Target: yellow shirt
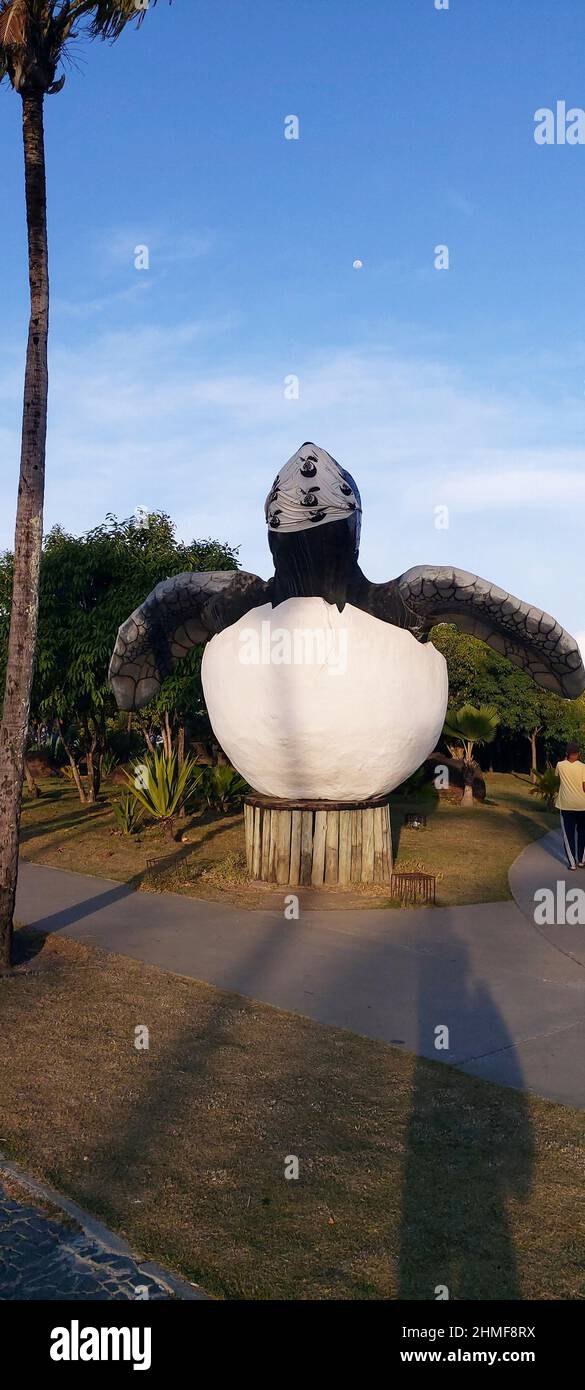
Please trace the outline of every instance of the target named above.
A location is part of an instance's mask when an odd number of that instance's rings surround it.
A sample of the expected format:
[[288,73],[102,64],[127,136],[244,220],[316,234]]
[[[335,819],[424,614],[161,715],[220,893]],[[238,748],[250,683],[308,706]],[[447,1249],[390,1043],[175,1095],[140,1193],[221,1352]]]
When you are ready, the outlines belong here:
[[579,760],[572,761],[565,759],[557,764],[556,771],[560,778],[560,786],[556,801],[556,807],[561,810],[570,811],[585,811],[585,794],[583,787],[585,780],[585,764]]

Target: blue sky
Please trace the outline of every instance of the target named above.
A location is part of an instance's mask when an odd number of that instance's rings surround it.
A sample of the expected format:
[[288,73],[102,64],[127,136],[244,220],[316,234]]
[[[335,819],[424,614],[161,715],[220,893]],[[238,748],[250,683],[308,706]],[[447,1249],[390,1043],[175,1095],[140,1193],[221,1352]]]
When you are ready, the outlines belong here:
[[[356,477],[364,501],[361,564],[372,579],[386,579],[415,564],[455,562],[554,612],[574,633],[585,630],[582,561],[585,510],[583,240],[585,205],[585,146],[537,146],[533,112],[561,101],[585,108],[585,6],[563,0],[451,0],[446,12],[425,0],[214,0],[161,0],[138,32],[130,31],[115,45],[79,45],[62,94],[46,100],[52,305],[46,521],[81,533],[110,512],[126,517],[139,506],[170,511],[183,537],[214,535],[240,547],[244,568],[270,573],[262,503],[278,467],[307,438],[328,449]],[[0,546],[12,545],[27,311],[19,100],[5,87],[0,92],[3,200],[0,344]],[[434,269],[434,247],[448,244],[450,268]],[[150,269],[135,270],[134,247],[149,247]],[[284,139],[284,119],[299,116],[300,139]],[[300,399],[285,399],[284,378],[298,375]],[[436,506],[449,507],[449,528],[435,529]]]

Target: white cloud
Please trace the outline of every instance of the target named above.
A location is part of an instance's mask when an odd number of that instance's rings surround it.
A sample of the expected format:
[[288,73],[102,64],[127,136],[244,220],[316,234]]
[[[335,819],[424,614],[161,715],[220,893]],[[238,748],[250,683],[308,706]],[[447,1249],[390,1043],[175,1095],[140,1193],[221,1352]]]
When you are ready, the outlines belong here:
[[131,226],[117,228],[99,233],[95,238],[95,248],[105,268],[110,270],[116,267],[133,266],[135,246],[146,245],[150,251],[152,269],[191,262],[209,254],[216,243],[216,236],[209,231],[198,233],[174,233],[152,225],[135,223]]
[[[303,360],[270,360],[250,355],[244,367],[226,365],[226,321],[93,334],[74,351],[58,343],[52,350],[46,524],[58,521],[78,532],[99,523],[108,511],[129,516],[138,504],[170,511],[183,537],[213,535],[242,546],[243,565],[266,575],[272,569],[261,508],[278,466],[307,438],[323,445],[355,475],[364,501],[362,564],[373,579],[384,580],[419,562],[455,563],[481,574],[554,613],[570,627],[583,621],[575,571],[581,551],[585,450],[581,449],[577,406],[573,420],[565,402],[479,389],[442,360],[366,347],[308,353]],[[21,366],[11,352],[0,411],[4,459],[14,459],[0,484],[0,545],[11,545],[19,449]],[[293,372],[300,377],[300,400],[284,399],[284,377]],[[449,530],[435,530],[433,509],[440,503],[450,508]],[[220,346],[223,366],[212,369]]]
[[[564,450],[552,449],[548,452],[520,451],[511,451],[508,455],[503,451],[482,449],[472,451],[469,462],[473,464],[473,471],[447,472],[442,481],[442,499],[461,513],[509,512],[511,508],[538,509],[545,507],[565,512],[568,506],[572,507],[585,505],[585,450]],[[414,508],[421,503],[414,489],[409,495]]]

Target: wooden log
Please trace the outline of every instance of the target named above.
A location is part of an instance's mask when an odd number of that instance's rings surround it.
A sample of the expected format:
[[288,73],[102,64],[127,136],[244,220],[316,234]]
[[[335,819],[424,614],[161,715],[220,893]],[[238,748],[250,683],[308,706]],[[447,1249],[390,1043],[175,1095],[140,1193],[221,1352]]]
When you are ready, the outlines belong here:
[[391,824],[388,804],[377,799],[360,807],[352,805],[321,804],[314,808],[303,803],[296,804],[251,794],[244,802],[244,820],[248,871],[252,879],[274,883],[313,886],[359,883],[389,883],[392,871]]
[[374,808],[373,813],[374,855],[374,868],[373,881],[381,884],[384,880],[384,808]]
[[260,808],[262,815],[262,847],[261,870],[261,877],[263,881],[268,881],[270,848],[271,816],[271,810],[267,808]]
[[303,811],[301,813],[302,824],[301,829],[301,864],[300,883],[304,886],[309,886],[311,882],[312,863],[313,851],[313,824],[314,814],[312,810]]
[[274,808],[271,813],[270,845],[269,850],[268,882],[276,882],[276,864],[277,850],[278,828],[278,820],[280,812]]
[[311,879],[312,886],[322,886],[324,881],[325,859],[326,833],[328,811],[316,811],[313,838],[313,849]]
[[355,810],[352,815],[351,869],[351,882],[359,882],[361,878],[362,846],[362,812]]
[[291,840],[290,863],[290,884],[298,884],[300,881],[301,859],[301,842],[302,812],[297,809],[291,811]]
[[387,883],[391,882],[393,863],[392,836],[390,810],[388,805],[384,811],[383,827],[384,839],[384,866],[383,881]]
[[261,807],[253,807],[253,835],[252,858],[252,877],[256,880],[261,879],[262,853],[261,820],[262,816]]
[[351,877],[351,837],[352,817],[355,813],[348,810],[340,810],[339,815],[339,849],[338,872],[338,881],[341,886],[349,884]]
[[290,883],[290,857],[292,812],[288,810],[280,810],[278,814],[278,823],[276,849],[276,881],[282,885]]
[[246,847],[247,874],[252,875],[252,852],[253,832],[252,828],[254,811],[252,807],[244,802],[245,843]]
[[371,883],[374,878],[374,836],[373,817],[374,813],[372,808],[367,808],[362,811],[362,858],[361,881]]
[[325,852],[325,883],[336,885],[339,880],[338,869],[339,847],[339,810],[332,810],[327,813]]

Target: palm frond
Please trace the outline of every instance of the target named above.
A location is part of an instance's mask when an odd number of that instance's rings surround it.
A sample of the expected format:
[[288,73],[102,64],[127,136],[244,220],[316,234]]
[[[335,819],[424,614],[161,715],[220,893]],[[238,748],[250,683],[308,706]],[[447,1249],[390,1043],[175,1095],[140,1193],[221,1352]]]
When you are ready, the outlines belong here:
[[54,93],[60,90],[65,78],[55,81],[56,69],[66,55],[71,42],[84,36],[114,42],[130,23],[139,28],[149,10],[158,0],[0,0],[0,82],[7,75],[15,89],[22,92],[27,84],[40,91]]
[[477,708],[467,703],[457,711],[449,712],[445,721],[443,733],[448,738],[458,738],[462,740],[481,743],[490,742],[494,739],[499,722],[499,716],[495,707],[484,705]]
[[156,4],[158,0],[150,0],[149,4],[141,3],[137,0],[71,0],[67,17],[68,33],[72,30],[75,24],[84,19],[88,20],[88,30],[90,37],[100,37],[105,40],[114,41],[121,35],[128,23],[134,22],[138,28],[142,23],[148,10]]
[[0,47],[10,51],[22,47],[26,44],[30,11],[26,0],[2,0],[0,11]]

